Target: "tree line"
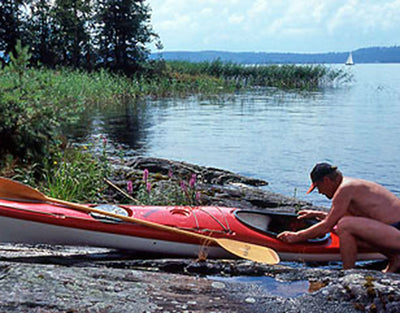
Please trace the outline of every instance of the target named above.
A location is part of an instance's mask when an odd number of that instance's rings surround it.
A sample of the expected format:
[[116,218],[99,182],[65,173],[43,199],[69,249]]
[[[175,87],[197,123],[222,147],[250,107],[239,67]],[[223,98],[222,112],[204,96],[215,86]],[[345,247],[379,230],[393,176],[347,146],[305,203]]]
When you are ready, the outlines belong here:
[[42,65],[52,68],[62,66],[92,70],[102,68],[131,75],[143,71],[150,52],[146,46],[153,42],[161,49],[161,42],[150,24],[151,10],[144,0],[0,0],[0,58],[3,64],[7,63],[10,53],[16,54],[16,45],[19,40],[23,46],[29,46],[31,55],[30,64],[35,65]]

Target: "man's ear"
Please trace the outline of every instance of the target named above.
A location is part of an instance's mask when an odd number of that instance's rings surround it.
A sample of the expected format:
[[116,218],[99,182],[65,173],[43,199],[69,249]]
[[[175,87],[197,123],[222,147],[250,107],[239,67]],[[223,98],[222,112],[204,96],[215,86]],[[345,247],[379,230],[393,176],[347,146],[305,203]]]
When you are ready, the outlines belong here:
[[325,183],[326,184],[328,182],[332,182],[332,181],[327,175],[325,176],[324,176],[322,180],[324,184]]

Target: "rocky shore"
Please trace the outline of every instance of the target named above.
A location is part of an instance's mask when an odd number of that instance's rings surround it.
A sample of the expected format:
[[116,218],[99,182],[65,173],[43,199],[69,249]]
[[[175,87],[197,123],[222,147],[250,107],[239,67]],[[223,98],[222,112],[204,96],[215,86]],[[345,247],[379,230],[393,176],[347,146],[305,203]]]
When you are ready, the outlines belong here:
[[[284,263],[272,266],[241,260],[210,260],[200,261],[184,259],[161,259],[154,256],[131,254],[107,249],[34,245],[0,244],[0,312],[273,312],[400,312],[400,274],[384,274],[379,271],[386,265],[384,261],[359,264],[357,269],[342,271],[339,264],[306,264]],[[151,158],[137,158],[123,164],[114,164],[115,176],[111,182],[125,190],[127,180],[140,182],[144,169],[148,169],[153,180],[155,191],[167,182],[171,169],[177,179],[187,178],[196,173],[202,204],[230,206],[244,208],[277,210],[291,212],[303,208],[314,208],[310,203],[272,193],[259,188],[268,182],[248,178],[219,169],[207,168],[181,162]],[[108,201],[126,201],[121,193],[111,187],[107,192]]]
[[[147,169],[149,172],[149,178],[152,182],[152,193],[156,194],[165,187],[166,184],[179,184],[180,181],[188,182],[192,174],[196,175],[196,189],[201,195],[200,203],[203,205],[210,205],[241,208],[252,209],[261,209],[276,210],[282,212],[294,212],[297,210],[309,208],[323,209],[327,208],[314,207],[311,203],[294,198],[288,197],[258,188],[269,184],[266,181],[242,176],[225,170],[200,166],[182,162],[173,161],[165,159],[138,157],[121,165],[118,161],[114,165],[114,177],[113,182],[122,189],[126,189],[127,180],[133,181],[133,189],[138,189],[142,183],[143,171]],[[107,200],[116,202],[128,200],[123,195],[110,187]]]

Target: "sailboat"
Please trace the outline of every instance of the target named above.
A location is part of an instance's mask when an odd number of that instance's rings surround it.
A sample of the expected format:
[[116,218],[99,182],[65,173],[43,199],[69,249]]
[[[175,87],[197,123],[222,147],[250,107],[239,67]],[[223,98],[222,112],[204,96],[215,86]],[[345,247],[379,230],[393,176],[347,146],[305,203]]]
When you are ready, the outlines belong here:
[[352,56],[352,52],[350,52],[346,62],[345,64],[348,65],[354,65],[353,57]]

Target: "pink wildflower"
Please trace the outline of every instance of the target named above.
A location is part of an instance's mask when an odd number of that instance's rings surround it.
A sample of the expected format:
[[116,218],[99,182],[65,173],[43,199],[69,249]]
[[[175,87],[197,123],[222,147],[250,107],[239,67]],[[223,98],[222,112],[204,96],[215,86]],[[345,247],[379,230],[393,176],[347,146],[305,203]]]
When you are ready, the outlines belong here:
[[180,183],[181,190],[186,193],[187,191],[187,187],[184,181],[181,180]]
[[107,137],[104,135],[101,136],[101,137],[103,141],[103,146],[106,146],[107,144]]
[[148,182],[146,185],[146,189],[149,195],[150,195],[151,191],[151,186],[152,188],[151,183]]
[[173,174],[172,170],[170,169],[169,168],[168,177],[171,178],[172,178]]
[[200,202],[200,192],[196,192],[196,201],[199,202]]
[[133,192],[133,186],[132,181],[128,181],[127,184],[127,190],[129,194],[132,194]]
[[148,180],[149,173],[148,169],[145,169],[143,172],[143,180],[146,184]]
[[196,174],[192,174],[189,183],[190,188],[194,188],[194,187],[196,183]]

